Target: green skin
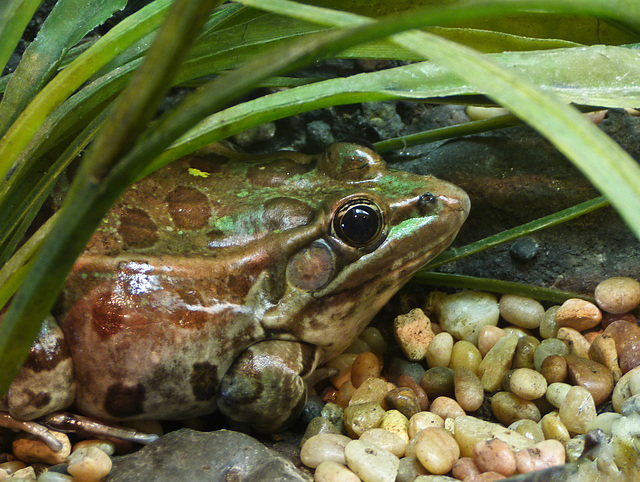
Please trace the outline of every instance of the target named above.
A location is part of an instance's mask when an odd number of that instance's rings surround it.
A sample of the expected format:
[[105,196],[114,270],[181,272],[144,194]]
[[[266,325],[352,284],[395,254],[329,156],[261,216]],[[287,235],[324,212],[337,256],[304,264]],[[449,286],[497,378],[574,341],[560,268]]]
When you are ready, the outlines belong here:
[[[30,358],[4,401],[11,416],[19,420],[32,419],[73,405],[74,411],[103,420],[150,419],[179,419],[210,413],[219,408],[230,418],[249,423],[262,432],[279,431],[295,418],[306,401],[304,378],[319,364],[341,353],[362,331],[376,313],[413,274],[450,244],[469,212],[469,199],[461,189],[431,177],[390,170],[376,153],[359,145],[335,144],[318,157],[283,151],[261,159],[239,159],[237,154],[227,153],[223,160],[193,156],[174,163],[133,185],[109,213],[70,273],[57,317],[60,329],[52,321],[42,333],[48,341],[37,342]],[[377,226],[370,239],[356,242],[333,221],[354,204],[371,208]]]

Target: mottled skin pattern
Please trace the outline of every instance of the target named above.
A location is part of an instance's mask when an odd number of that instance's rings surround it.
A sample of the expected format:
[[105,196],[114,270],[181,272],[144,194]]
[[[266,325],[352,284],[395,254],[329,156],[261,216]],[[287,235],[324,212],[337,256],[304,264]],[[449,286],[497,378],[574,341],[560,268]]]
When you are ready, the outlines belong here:
[[[244,385],[233,377],[256,376],[274,353],[292,368],[291,386],[298,384],[293,378],[343,351],[367,325],[373,316],[416,271],[451,242],[469,212],[468,196],[456,187],[433,178],[388,170],[383,160],[372,150],[351,144],[335,144],[319,157],[282,152],[256,163],[190,157],[174,163],[135,184],[109,213],[69,275],[61,305],[60,322],[73,362],[76,384],[75,411],[105,420],[140,418],[177,419],[213,412],[218,404],[231,417],[249,421],[259,415],[277,420],[262,430],[276,430],[302,402],[294,398],[281,414],[261,414],[272,409],[262,404],[250,407],[248,416],[234,414],[236,404],[252,404],[254,396],[230,387]],[[337,237],[331,219],[346,200],[364,199],[378,206],[384,219],[379,236],[364,246],[354,247]],[[11,391],[8,404],[14,418],[33,418],[34,411],[11,410]],[[267,393],[266,399],[280,405],[283,393]],[[40,411],[45,413],[65,407],[45,405]],[[223,400],[217,401],[224,374]],[[285,340],[287,344],[270,346],[272,340]],[[280,381],[272,390],[287,390]]]

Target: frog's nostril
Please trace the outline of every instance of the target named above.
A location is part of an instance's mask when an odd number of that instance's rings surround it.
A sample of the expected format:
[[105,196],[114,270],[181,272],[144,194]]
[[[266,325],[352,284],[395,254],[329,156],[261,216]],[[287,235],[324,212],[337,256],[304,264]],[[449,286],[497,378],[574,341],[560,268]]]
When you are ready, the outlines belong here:
[[425,209],[430,208],[435,204],[437,203],[437,198],[432,193],[428,192],[425,193],[421,195],[420,196],[418,202],[421,209]]

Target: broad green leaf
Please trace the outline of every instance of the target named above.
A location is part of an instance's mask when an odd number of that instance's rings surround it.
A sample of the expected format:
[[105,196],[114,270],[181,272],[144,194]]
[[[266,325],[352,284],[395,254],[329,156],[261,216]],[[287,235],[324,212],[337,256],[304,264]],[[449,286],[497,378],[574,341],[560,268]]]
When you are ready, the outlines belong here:
[[65,53],[88,33],[113,15],[113,13],[124,8],[127,0],[59,0],[45,20],[36,38],[25,51],[18,67],[13,74],[0,104],[0,135],[4,134],[14,120],[55,72]]
[[0,73],[3,71],[14,50],[18,44],[23,32],[34,13],[42,2],[42,0],[3,0],[0,4],[0,39],[3,39],[0,43]]

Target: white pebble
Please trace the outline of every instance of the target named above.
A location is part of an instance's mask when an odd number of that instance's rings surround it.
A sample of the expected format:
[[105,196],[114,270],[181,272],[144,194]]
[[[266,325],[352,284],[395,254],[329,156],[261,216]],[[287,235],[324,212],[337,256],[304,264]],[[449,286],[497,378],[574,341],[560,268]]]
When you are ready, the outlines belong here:
[[314,474],[314,482],[359,482],[360,479],[357,475],[344,465],[330,461],[325,461],[318,466]]
[[501,297],[499,304],[500,315],[508,322],[519,327],[529,329],[534,329],[539,327],[544,318],[545,312],[544,307],[536,300],[532,298],[516,295],[506,294]]
[[88,482],[93,481],[98,481],[104,478],[111,471],[112,463],[111,459],[105,452],[94,446],[86,446],[75,451],[69,456],[67,471],[74,477]]
[[399,459],[394,455],[367,441],[353,440],[346,445],[345,450],[345,455],[348,467],[365,482],[394,482],[399,469]]
[[499,310],[497,301],[494,295],[488,293],[473,291],[463,291],[442,298],[436,307],[436,312],[442,328],[457,338],[477,344],[478,336],[482,327],[489,325],[496,326],[499,318]]
[[319,434],[309,438],[304,444],[300,454],[301,460],[307,467],[314,468],[318,467],[323,461],[330,461],[342,464],[346,464],[344,451],[346,446],[351,440],[349,437],[338,434]]

